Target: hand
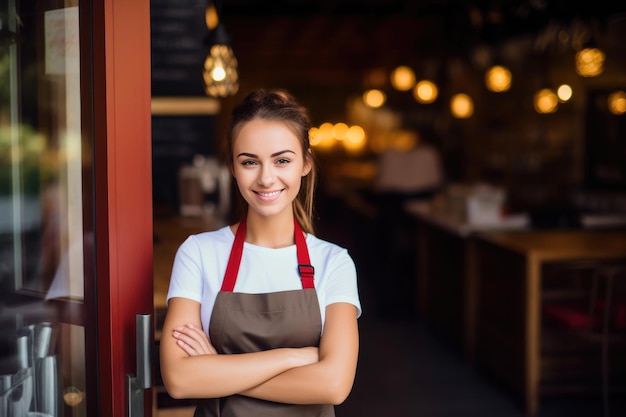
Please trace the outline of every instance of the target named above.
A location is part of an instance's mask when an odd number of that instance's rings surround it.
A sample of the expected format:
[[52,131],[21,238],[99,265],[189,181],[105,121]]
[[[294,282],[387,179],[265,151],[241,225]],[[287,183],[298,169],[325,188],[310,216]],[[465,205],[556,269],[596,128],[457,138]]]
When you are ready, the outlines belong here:
[[187,324],[185,325],[176,327],[173,332],[172,335],[176,340],[177,345],[190,356],[195,356],[209,354],[217,354],[217,352],[210,342],[205,332],[200,328],[191,324]]

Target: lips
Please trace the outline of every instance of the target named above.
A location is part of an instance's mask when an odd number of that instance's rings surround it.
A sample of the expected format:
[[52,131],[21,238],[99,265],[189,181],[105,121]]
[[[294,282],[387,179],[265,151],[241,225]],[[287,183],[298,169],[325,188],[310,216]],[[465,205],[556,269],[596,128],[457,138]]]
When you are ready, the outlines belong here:
[[266,201],[272,201],[278,198],[282,192],[282,190],[277,190],[275,191],[267,192],[263,192],[255,191],[256,194],[261,200]]

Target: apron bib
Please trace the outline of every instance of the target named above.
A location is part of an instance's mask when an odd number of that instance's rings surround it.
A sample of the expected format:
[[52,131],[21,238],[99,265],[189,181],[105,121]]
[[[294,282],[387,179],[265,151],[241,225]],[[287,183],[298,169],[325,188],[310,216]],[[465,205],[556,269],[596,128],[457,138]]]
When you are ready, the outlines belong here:
[[[302,282],[303,289],[261,294],[250,294],[233,292],[243,251],[246,231],[246,219],[244,215],[236,233],[221,290],[217,295],[209,325],[209,334],[211,342],[219,354],[239,354],[286,347],[293,348],[312,346],[319,346],[322,327],[319,303],[313,281],[314,270],[310,263],[306,242],[300,227],[294,218],[298,266]],[[334,407],[330,405],[295,405],[261,400],[239,395],[233,395],[228,397],[200,400],[193,417],[334,417]]]

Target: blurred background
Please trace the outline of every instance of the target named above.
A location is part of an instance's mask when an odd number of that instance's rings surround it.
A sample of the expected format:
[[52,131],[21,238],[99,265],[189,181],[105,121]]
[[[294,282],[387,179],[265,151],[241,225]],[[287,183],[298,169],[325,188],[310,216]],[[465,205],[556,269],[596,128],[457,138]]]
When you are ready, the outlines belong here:
[[[280,87],[291,91],[310,109],[315,127],[321,129],[314,148],[322,163],[330,162],[323,171],[332,184],[348,190],[368,188],[373,182],[379,155],[388,148],[407,149],[426,141],[440,153],[445,183],[489,182],[506,188],[509,211],[524,211],[578,205],[624,210],[623,204],[605,192],[625,189],[623,127],[623,92],[625,80],[624,7],[606,2],[524,1],[276,1],[267,3],[241,0],[224,0],[215,4],[238,64],[238,87],[235,94],[217,98],[210,117],[192,118],[154,117],[155,201],[158,207],[178,211],[178,196],[173,183],[180,161],[190,163],[194,154],[216,155],[232,106],[254,87]],[[211,18],[205,19],[206,1],[152,2],[153,64],[153,96],[204,96],[202,69],[212,41]],[[600,48],[598,58],[587,58],[592,69],[577,68],[576,54],[590,45]],[[355,127],[350,140],[331,132],[331,128]],[[487,85],[488,70],[497,65],[504,73],[491,75],[488,82],[499,81],[502,85]]]
[[[155,306],[162,316],[173,252],[186,235],[229,223],[237,193],[223,164],[222,143],[233,106],[254,88],[286,88],[308,107],[312,116],[311,143],[321,169],[317,198],[317,234],[348,248],[357,265],[363,302],[361,363],[352,397],[336,411],[341,417],[389,414],[434,416],[617,415],[624,412],[626,308],[623,280],[626,244],[626,6],[618,2],[547,0],[277,0],[269,2],[246,0],[155,0],[151,1],[153,193],[155,236]],[[164,413],[186,407],[160,393],[159,404]]]

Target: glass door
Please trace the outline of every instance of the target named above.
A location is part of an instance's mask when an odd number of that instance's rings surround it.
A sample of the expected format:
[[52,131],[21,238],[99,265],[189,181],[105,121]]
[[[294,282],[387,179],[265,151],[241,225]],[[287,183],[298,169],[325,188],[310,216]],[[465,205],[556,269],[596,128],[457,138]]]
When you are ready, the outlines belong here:
[[[135,55],[136,76],[148,81],[134,83],[140,88],[149,83],[149,40],[145,44],[145,52],[116,50],[122,39],[138,35],[138,39],[149,39],[149,28],[136,24],[149,20],[149,0],[133,1],[130,14],[121,0],[1,0],[0,5],[0,417],[121,416],[129,410],[125,377],[135,371],[135,315],[152,312],[152,253],[150,167],[142,161],[150,161],[149,88],[142,92],[114,80],[124,75],[112,64],[114,56]],[[128,190],[114,182],[133,171]],[[131,227],[125,226],[139,211],[143,217]],[[129,244],[139,256],[125,258]],[[129,122],[116,116],[121,112],[134,118]],[[134,162],[126,159],[129,151],[139,155]],[[116,12],[137,20],[116,19]],[[132,205],[126,210],[117,203],[123,201]],[[133,122],[138,128],[124,128]],[[128,134],[135,140],[128,146]],[[116,108],[114,95],[121,100]],[[133,98],[124,101],[124,93]],[[152,415],[147,406],[144,415]]]
[[84,193],[84,184],[90,182],[89,175],[84,175],[83,168],[90,165],[90,139],[81,135],[80,59],[78,1],[61,3],[52,1],[22,2],[11,0],[4,2],[0,14],[1,35],[0,48],[0,264],[0,415],[9,417],[30,415],[61,416],[84,416],[86,411],[85,322],[94,313],[85,308],[85,275],[93,277],[93,249],[94,237],[88,207],[91,196]]

